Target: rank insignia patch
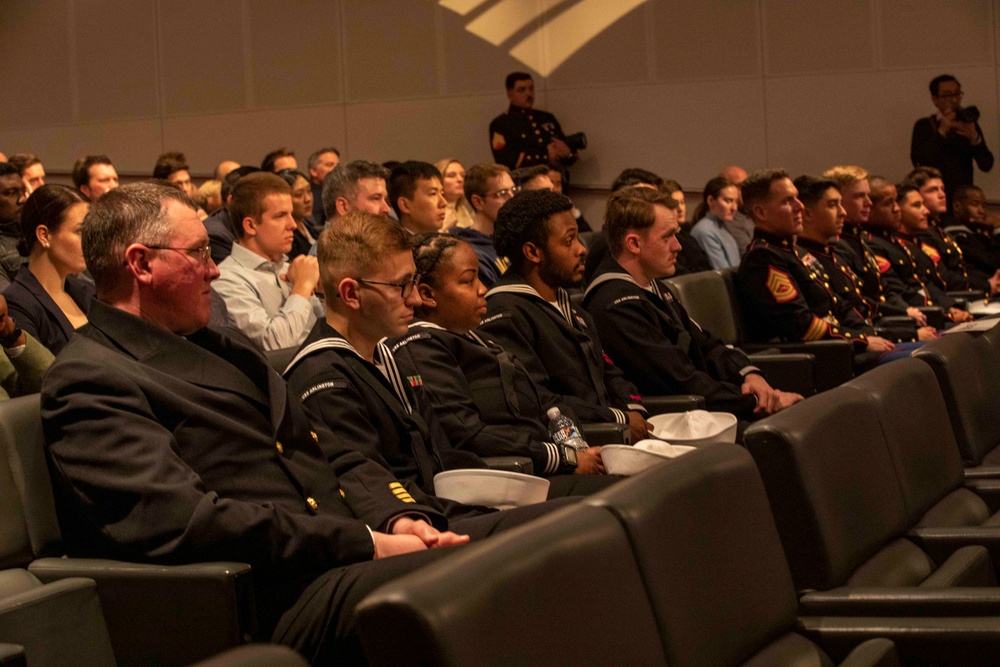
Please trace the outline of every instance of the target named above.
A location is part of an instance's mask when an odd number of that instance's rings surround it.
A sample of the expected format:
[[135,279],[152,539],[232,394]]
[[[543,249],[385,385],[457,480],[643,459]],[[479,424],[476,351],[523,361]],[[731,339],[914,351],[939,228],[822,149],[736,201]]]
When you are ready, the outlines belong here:
[[941,259],[940,254],[937,249],[930,245],[925,243],[921,243],[920,248],[926,255],[932,259],[935,264],[939,263]]
[[799,295],[790,277],[787,273],[772,266],[768,270],[766,285],[772,295],[778,303],[786,303],[795,299]]
[[503,135],[497,132],[494,132],[491,141],[491,143],[493,150],[502,150],[506,145],[506,141]]
[[876,255],[875,257],[880,273],[883,274],[891,270],[892,266],[889,260],[882,256]]

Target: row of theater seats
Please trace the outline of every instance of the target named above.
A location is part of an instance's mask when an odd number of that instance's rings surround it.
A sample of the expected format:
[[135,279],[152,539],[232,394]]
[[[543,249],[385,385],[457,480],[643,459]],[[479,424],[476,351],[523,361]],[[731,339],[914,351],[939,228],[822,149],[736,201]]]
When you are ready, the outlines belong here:
[[[359,609],[359,626],[372,663],[388,665],[568,664],[705,666],[810,664],[881,665],[906,664],[1000,665],[1000,465],[1000,427],[1000,331],[998,327],[977,338],[955,333],[925,346],[911,359],[892,362],[748,427],[745,448],[717,445],[692,452],[532,524],[462,550],[452,558],[398,580],[369,597]],[[213,563],[168,567],[63,557],[43,450],[37,395],[0,403],[0,569],[0,607],[0,664],[185,665],[256,639],[249,567],[241,563]],[[257,664],[296,664],[297,657],[270,653]]]
[[[467,549],[462,555],[393,582],[368,598],[358,612],[361,629],[373,662],[386,665],[561,664],[630,664],[683,666],[778,665],[899,665],[1000,665],[1000,467],[995,466],[1000,435],[1000,327],[976,339],[959,333],[927,345],[913,358],[887,364],[751,426],[745,433],[746,447],[709,446],[666,463],[536,523]],[[390,631],[397,640],[381,641]]]

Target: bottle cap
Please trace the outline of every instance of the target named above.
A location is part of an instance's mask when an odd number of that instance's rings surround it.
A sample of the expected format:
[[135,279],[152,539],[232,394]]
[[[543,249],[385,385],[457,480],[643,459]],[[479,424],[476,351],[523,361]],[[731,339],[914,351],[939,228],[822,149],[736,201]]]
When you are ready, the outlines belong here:
[[552,407],[547,410],[547,415],[550,420],[555,419],[561,416],[561,410],[557,407]]

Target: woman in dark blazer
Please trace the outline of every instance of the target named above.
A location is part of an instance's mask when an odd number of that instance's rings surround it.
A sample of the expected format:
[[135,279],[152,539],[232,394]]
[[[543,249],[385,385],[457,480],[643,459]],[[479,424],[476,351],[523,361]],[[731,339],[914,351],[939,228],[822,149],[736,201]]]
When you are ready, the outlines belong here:
[[22,266],[12,283],[4,291],[10,314],[20,328],[29,333],[55,354],[65,345],[73,331],[87,323],[87,313],[96,289],[89,280],[75,275],[86,269],[81,246],[80,227],[89,207],[84,197],[74,189],[59,184],[48,184],[34,191],[25,204],[21,216],[22,239],[19,251],[28,257],[28,263]]

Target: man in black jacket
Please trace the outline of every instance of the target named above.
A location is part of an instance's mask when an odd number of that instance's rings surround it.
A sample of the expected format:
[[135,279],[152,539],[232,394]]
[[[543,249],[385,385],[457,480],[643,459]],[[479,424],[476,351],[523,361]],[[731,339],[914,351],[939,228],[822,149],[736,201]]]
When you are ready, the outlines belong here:
[[584,304],[593,317],[602,341],[617,363],[643,392],[651,394],[692,394],[704,396],[708,409],[732,412],[744,419],[752,418],[754,413],[770,414],[802,399],[801,395],[777,391],[768,384],[763,375],[741,351],[729,347],[691,320],[683,308],[657,281],[673,274],[680,245],[676,238],[678,226],[676,201],[670,196],[648,188],[628,188],[613,194],[608,203],[604,229],[610,252],[598,269],[586,292]]

